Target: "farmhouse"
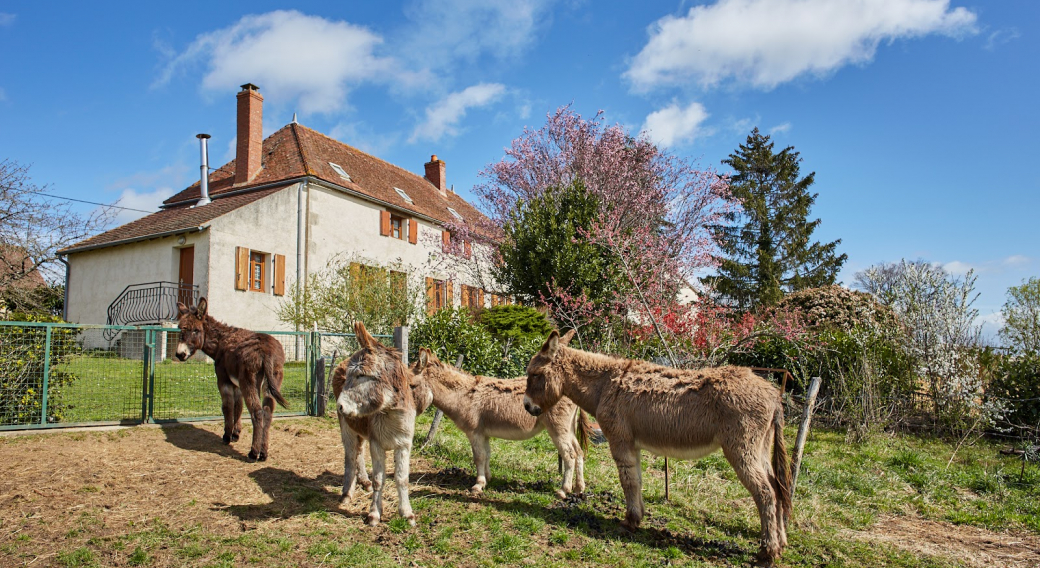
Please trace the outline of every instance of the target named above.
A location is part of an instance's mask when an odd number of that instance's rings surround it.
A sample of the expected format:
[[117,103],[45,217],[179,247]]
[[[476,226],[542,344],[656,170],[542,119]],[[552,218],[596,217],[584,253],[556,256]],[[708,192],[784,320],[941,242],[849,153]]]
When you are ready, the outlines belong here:
[[432,155],[422,177],[292,121],[263,140],[261,127],[263,98],[255,85],[245,84],[237,95],[237,158],[210,173],[206,160],[206,135],[200,134],[204,175],[192,185],[164,201],[159,211],[58,251],[68,259],[66,318],[70,322],[97,324],[153,324],[176,319],[176,302],[208,297],[211,315],[230,324],[256,330],[287,330],[289,326],[276,318],[277,307],[285,300],[293,281],[303,282],[339,254],[367,260],[365,264],[401,266],[410,284],[426,287],[427,310],[449,305],[484,305],[498,301],[464,276],[438,272],[436,260],[452,237],[445,227],[451,222],[474,220],[481,214],[447,186],[445,162]]

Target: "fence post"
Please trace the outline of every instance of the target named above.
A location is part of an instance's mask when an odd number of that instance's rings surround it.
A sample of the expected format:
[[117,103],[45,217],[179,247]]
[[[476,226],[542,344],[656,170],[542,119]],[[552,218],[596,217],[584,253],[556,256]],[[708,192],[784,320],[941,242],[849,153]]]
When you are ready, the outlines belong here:
[[152,390],[154,387],[154,376],[151,371],[151,362],[153,350],[151,335],[152,330],[144,330],[143,344],[142,349],[142,393],[141,424],[149,423],[154,410]]
[[393,337],[394,347],[401,351],[403,361],[406,366],[409,364],[408,356],[409,342],[409,326],[399,326],[394,328],[393,333]]
[[45,345],[44,362],[42,384],[41,421],[41,425],[46,425],[47,421],[49,379],[51,355],[52,343],[52,327],[48,324],[45,328]]
[[803,451],[811,420],[813,409],[820,385],[821,380],[820,377],[813,377],[810,385],[801,423],[797,435],[792,466],[792,476],[790,492],[793,497],[797,480]]

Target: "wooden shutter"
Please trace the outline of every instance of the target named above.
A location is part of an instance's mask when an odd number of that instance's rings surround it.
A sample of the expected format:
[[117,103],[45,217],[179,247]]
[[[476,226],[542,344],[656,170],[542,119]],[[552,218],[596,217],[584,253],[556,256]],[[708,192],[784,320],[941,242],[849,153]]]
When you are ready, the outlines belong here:
[[442,234],[442,242],[444,249],[445,247],[446,250],[450,243],[450,235],[449,231],[443,229]]
[[469,286],[462,284],[464,285],[460,285],[460,305],[463,307],[469,307]]
[[380,235],[385,236],[389,236],[391,233],[391,216],[390,212],[385,210],[380,212]]
[[425,278],[427,298],[427,310],[428,314],[432,314],[435,309],[435,292],[436,294],[434,278],[429,277]]
[[285,255],[275,254],[274,257],[274,272],[273,291],[274,295],[281,296],[285,294]]
[[479,289],[477,293],[477,297],[478,305],[475,307],[482,308],[484,307],[484,291],[483,289]]
[[414,219],[408,219],[408,239],[409,243],[413,244],[417,244],[418,228],[417,221]]
[[236,247],[236,255],[235,268],[236,272],[235,281],[235,289],[244,291],[248,289],[249,279],[249,270],[250,266],[249,257],[249,249],[245,247]]
[[468,258],[471,256],[471,242],[469,241],[465,241],[464,244],[465,257]]
[[453,308],[453,293],[454,285],[451,280],[445,280],[446,294],[446,307]]

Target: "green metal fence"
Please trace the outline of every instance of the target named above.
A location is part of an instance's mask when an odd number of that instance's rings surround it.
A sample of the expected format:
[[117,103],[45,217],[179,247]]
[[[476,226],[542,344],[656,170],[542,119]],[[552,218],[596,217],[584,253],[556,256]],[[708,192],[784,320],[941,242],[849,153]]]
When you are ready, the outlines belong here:
[[[212,419],[221,417],[221,405],[212,364],[200,354],[185,363],[172,359],[180,336],[177,327],[145,326],[107,326],[22,322],[0,322],[0,430],[112,424],[132,424]],[[286,356],[282,393],[290,404],[290,409],[276,408],[276,415],[315,414],[318,394],[313,371],[318,358],[336,352],[338,361],[358,348],[352,334],[325,334],[318,332],[266,332],[283,343]],[[390,336],[380,336],[386,342]]]

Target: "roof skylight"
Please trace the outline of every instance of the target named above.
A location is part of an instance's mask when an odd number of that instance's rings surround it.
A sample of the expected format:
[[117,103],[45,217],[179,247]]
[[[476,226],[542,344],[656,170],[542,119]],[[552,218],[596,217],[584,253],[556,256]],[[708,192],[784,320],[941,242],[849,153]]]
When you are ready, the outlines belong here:
[[330,162],[328,162],[331,167],[343,178],[348,181],[352,181],[351,177],[347,173],[340,165]]
[[404,190],[400,189],[401,188],[394,187],[394,189],[397,193],[399,195],[407,202],[412,205],[413,201]]
[[455,217],[460,221],[464,220],[462,216],[454,209],[448,206],[447,210]]

